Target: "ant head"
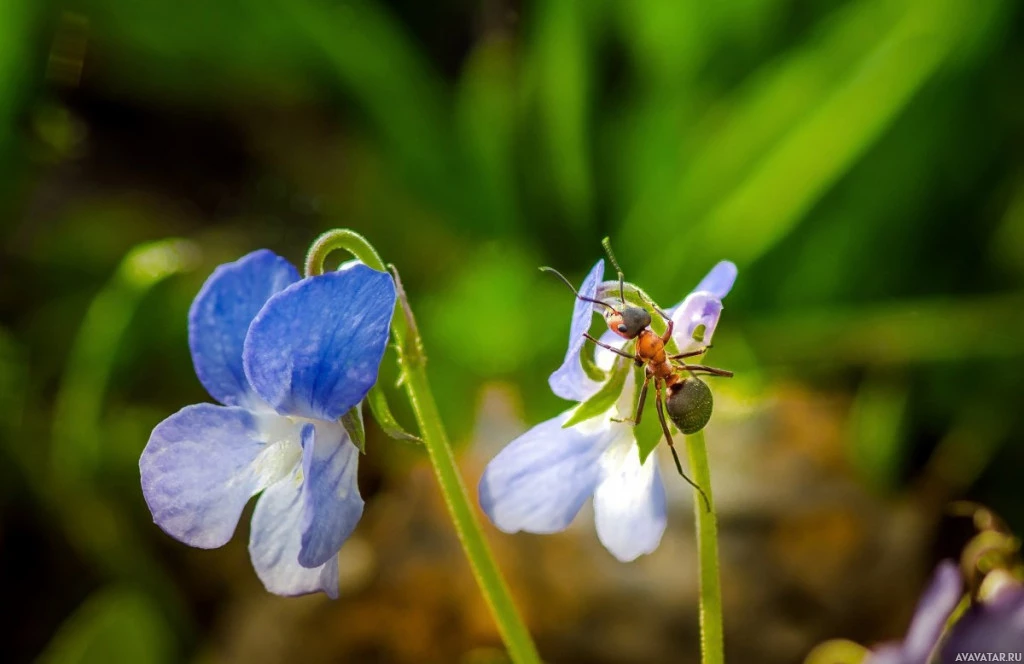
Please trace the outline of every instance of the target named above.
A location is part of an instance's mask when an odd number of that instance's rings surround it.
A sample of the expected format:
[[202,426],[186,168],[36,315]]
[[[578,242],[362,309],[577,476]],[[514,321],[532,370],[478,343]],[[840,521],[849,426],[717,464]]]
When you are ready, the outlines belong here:
[[608,314],[606,319],[610,330],[626,339],[632,339],[638,336],[640,332],[651,324],[651,314],[641,307],[627,306],[620,312],[614,310]]

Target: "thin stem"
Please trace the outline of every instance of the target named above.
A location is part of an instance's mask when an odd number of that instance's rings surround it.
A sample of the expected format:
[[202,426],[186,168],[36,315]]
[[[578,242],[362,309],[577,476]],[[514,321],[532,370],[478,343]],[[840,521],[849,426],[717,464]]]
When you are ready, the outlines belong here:
[[498,627],[512,661],[518,664],[537,663],[541,661],[527,629],[518,613],[507,586],[487,543],[458,471],[453,453],[440,419],[427,378],[424,365],[420,364],[406,371],[404,386],[414,409],[418,425],[459,538],[476,578]]
[[705,441],[703,430],[687,437],[687,450],[690,468],[695,482],[704,489],[710,509],[704,510],[702,501],[694,500],[699,565],[699,611],[701,638],[702,664],[724,664],[722,609],[717,538],[717,519]]
[[[459,474],[454,455],[439,415],[426,373],[426,359],[413,315],[397,271],[392,267],[398,297],[396,314],[392,320],[392,331],[402,373],[402,384],[412,405],[422,437],[459,539],[469,561],[473,573],[505,643],[510,657],[515,664],[540,664],[540,659],[526,626],[519,614],[507,586],[487,543],[466,489]],[[386,271],[385,265],[375,250],[361,235],[346,229],[338,229],[322,234],[311,247],[306,258],[306,276],[322,274],[325,256],[338,248],[351,253],[371,268]]]

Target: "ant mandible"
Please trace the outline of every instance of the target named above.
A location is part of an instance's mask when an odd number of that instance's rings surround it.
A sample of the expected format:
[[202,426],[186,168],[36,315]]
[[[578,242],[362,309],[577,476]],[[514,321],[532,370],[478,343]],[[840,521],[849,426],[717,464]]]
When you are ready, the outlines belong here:
[[661,426],[670,449],[679,475],[699,492],[710,511],[710,502],[703,489],[684,473],[665,415],[666,410],[673,422],[683,434],[692,434],[704,428],[711,416],[713,401],[710,390],[697,374],[732,377],[733,372],[700,364],[688,364],[682,360],[703,354],[708,350],[706,346],[690,352],[668,355],[666,348],[672,337],[674,322],[669,315],[644,297],[638,288],[638,294],[666,323],[666,332],[660,336],[651,328],[652,316],[645,308],[628,304],[624,292],[624,275],[612,252],[609,240],[605,238],[602,244],[618,276],[621,308],[617,308],[606,302],[581,295],[566,277],[551,267],[540,268],[554,274],[562,280],[579,299],[606,308],[605,318],[610,331],[627,340],[636,339],[635,350],[632,354],[607,344],[584,332],[584,337],[600,347],[631,360],[639,367],[645,367],[645,378],[641,388],[632,424],[636,427],[640,423],[650,383],[654,383],[656,394],[656,406]]

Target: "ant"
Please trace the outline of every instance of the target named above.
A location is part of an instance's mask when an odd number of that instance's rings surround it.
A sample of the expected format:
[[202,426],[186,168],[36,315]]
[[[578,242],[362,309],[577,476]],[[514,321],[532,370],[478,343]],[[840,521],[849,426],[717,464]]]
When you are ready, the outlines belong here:
[[636,339],[635,352],[630,353],[602,342],[585,331],[584,336],[598,346],[631,360],[639,367],[645,367],[645,377],[640,392],[634,418],[625,421],[635,426],[640,424],[650,382],[654,383],[658,416],[678,472],[703,498],[706,507],[710,512],[710,502],[703,489],[684,473],[665,415],[666,411],[673,422],[683,434],[692,434],[704,428],[710,418],[713,406],[712,394],[706,384],[698,378],[698,374],[731,377],[733,372],[700,364],[687,364],[684,359],[704,354],[710,346],[684,353],[668,355],[665,348],[672,338],[675,323],[670,316],[648,299],[637,289],[638,294],[666,323],[666,332],[660,336],[651,328],[652,316],[646,309],[629,304],[625,298],[624,275],[611,250],[609,239],[605,238],[602,244],[618,276],[621,310],[606,302],[581,295],[566,277],[551,267],[540,268],[558,276],[579,299],[606,308],[605,318],[610,331],[627,340]]

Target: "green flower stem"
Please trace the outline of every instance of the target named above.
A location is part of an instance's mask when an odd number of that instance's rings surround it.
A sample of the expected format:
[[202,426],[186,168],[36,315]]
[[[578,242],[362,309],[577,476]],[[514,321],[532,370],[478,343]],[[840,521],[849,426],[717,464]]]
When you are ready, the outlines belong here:
[[711,479],[703,430],[687,437],[687,451],[690,468],[695,482],[705,490],[711,509],[707,510],[704,503],[695,492],[694,509],[695,513],[699,566],[699,613],[701,637],[702,664],[724,664],[724,654],[722,611],[717,534],[717,521]]
[[420,365],[406,372],[405,388],[413,406],[422,436],[459,538],[513,662],[520,663],[537,663],[541,661],[527,629],[519,615],[508,588],[488,546],[458,471],[453,453],[440,419],[427,378],[424,365]]
[[[397,271],[392,270],[399,298],[392,326],[402,377],[401,382],[412,405],[423,440],[461,544],[512,660],[515,664],[539,664],[541,660],[488,545],[466,489],[459,474],[454,455],[439,415],[426,373],[426,360],[417,328]],[[340,248],[350,252],[371,268],[386,271],[385,265],[371,245],[361,236],[351,231],[340,229],[327,232],[315,241],[307,255],[306,275],[322,274],[324,261],[328,253]]]

